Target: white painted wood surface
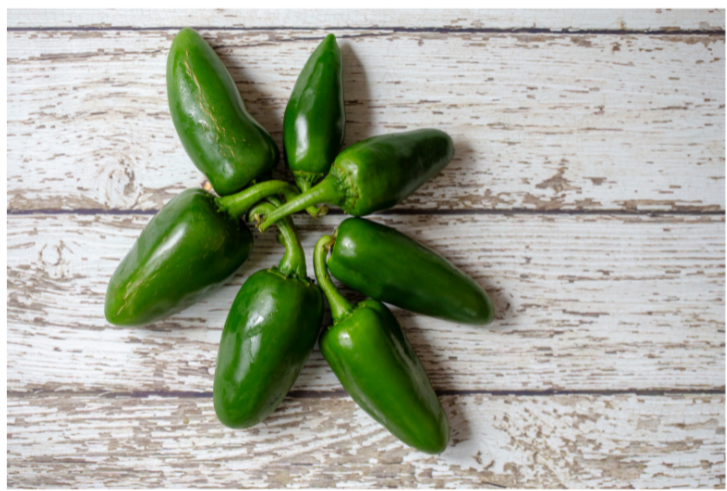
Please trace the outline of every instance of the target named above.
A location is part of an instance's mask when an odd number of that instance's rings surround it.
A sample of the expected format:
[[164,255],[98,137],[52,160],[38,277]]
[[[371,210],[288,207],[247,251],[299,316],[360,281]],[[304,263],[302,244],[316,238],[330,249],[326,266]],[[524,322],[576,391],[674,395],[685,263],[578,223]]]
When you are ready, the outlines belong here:
[[58,10],[54,9],[36,10],[8,9],[8,27],[13,29],[58,27],[65,28],[106,28],[121,27],[144,28],[164,26],[206,26],[244,28],[299,27],[322,29],[334,27],[359,28],[377,27],[392,28],[485,29],[513,29],[592,30],[606,30],[669,31],[682,30],[719,31],[725,28],[725,9],[694,10],[684,9],[638,9],[626,10],[604,9],[572,10],[515,10],[501,9],[488,11],[465,9],[388,10],[384,11],[360,9],[338,10],[262,10],[237,11],[227,10],[185,10],[163,9],[148,10],[128,9],[105,10],[72,9]]
[[163,487],[173,483],[181,487],[443,487],[486,488],[490,487],[579,487],[612,488],[724,487],[724,397],[717,395],[660,396],[644,397],[636,395],[600,396],[573,395],[545,397],[480,395],[441,396],[452,427],[450,447],[440,456],[431,456],[410,450],[370,418],[347,397],[286,399],[279,409],[262,424],[248,431],[232,431],[218,424],[210,398],[107,398],[95,396],[70,397],[66,395],[10,399],[8,413],[9,481],[31,486],[86,486]]
[[[498,321],[484,329],[449,323],[395,309],[437,390],[600,390],[709,389],[724,386],[724,216],[656,216],[405,216],[388,215],[376,218],[434,248],[481,283],[495,299]],[[106,323],[102,313],[107,281],[151,216],[58,215],[50,216],[11,216],[9,231],[9,356],[8,390],[21,392],[37,390],[92,391],[210,391],[220,335],[231,303],[245,279],[256,270],[277,265],[284,251],[271,232],[258,236],[250,260],[224,289],[199,304],[149,329],[114,327]],[[316,348],[293,390],[340,391],[341,387]],[[344,217],[339,215],[317,220],[296,216],[304,249],[311,252],[318,237],[333,230]],[[309,275],[314,268],[308,256]]]
[[[724,487],[725,293],[725,84],[724,11],[252,11],[10,11],[8,15],[8,485],[16,487],[200,487],[336,487]],[[452,444],[442,456],[429,457],[404,447],[354,405],[316,350],[284,404],[265,424],[248,431],[229,431],[216,421],[211,402],[211,385],[220,330],[233,297],[249,273],[278,262],[282,250],[271,233],[258,237],[250,260],[222,291],[184,312],[148,328],[115,328],[103,320],[103,299],[108,278],[151,216],[180,190],[201,185],[203,178],[186,157],[169,120],[164,79],[165,55],[178,26],[196,25],[229,67],[251,111],[280,143],[283,108],[300,68],[328,26],[337,34],[343,52],[348,144],[373,134],[425,126],[442,127],[456,139],[457,157],[448,168],[399,207],[375,219],[406,232],[446,256],[489,290],[499,310],[495,323],[481,330],[395,311],[431,377],[452,422]],[[334,214],[318,221],[296,215],[305,249],[345,218]]]
[[[434,126],[450,132],[455,140],[456,157],[450,166],[399,207],[411,209],[517,209],[724,210],[725,53],[724,36],[686,35],[661,36],[374,32],[338,31],[343,54],[347,121],[345,146],[375,134]],[[114,209],[155,210],[183,188],[201,185],[203,178],[186,156],[169,117],[165,80],[166,53],[176,31],[109,31],[8,32],[8,157],[18,164],[9,170],[8,208],[14,210],[41,209]],[[323,35],[316,31],[202,31],[231,71],[251,111],[281,144],[283,111],[300,68]]]

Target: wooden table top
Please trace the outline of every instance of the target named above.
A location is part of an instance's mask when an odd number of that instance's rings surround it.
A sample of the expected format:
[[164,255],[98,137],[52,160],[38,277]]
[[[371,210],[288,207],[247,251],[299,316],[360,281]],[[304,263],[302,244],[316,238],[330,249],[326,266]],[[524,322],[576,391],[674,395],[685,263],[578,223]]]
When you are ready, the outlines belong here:
[[[725,12],[721,10],[553,11],[39,11],[9,10],[8,15],[8,345],[8,485],[16,487],[172,487],[725,487]],[[167,109],[165,59],[174,34],[184,25],[196,27],[228,66],[250,111],[281,146],[283,110],[302,65],[324,34],[335,32],[342,50],[347,121],[345,145],[382,133],[427,127],[445,129],[455,139],[456,157],[444,171],[396,208],[372,217],[410,235],[442,254],[485,286],[498,308],[496,321],[485,328],[473,328],[394,310],[436,388],[452,424],[451,445],[441,456],[429,456],[406,447],[354,405],[316,348],[288,398],[266,422],[250,430],[229,430],[216,421],[211,396],[217,348],[228,309],[242,282],[254,271],[277,263],[283,251],[272,233],[258,234],[251,258],[220,292],[167,320],[145,328],[114,328],[102,316],[108,278],[153,215],[178,192],[205,182],[182,149]],[[345,218],[336,212],[318,220],[295,215],[306,250]]]

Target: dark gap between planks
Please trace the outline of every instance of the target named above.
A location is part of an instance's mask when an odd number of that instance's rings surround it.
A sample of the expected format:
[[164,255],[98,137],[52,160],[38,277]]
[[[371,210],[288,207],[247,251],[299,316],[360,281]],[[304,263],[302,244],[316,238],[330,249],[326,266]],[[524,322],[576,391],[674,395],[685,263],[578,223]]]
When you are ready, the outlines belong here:
[[[455,396],[486,395],[498,397],[511,396],[531,397],[578,396],[607,396],[630,395],[646,397],[698,395],[725,395],[725,387],[709,389],[656,389],[634,390],[629,389],[619,390],[544,390],[540,391],[524,390],[436,390],[437,396]],[[151,397],[185,399],[212,399],[212,392],[177,391],[136,391],[122,392],[88,391],[58,391],[36,390],[27,392],[17,391],[8,391],[6,397],[16,399],[26,399],[58,396],[73,397],[94,397],[111,399],[124,398],[142,399]],[[302,390],[289,392],[287,397],[294,399],[319,399],[348,397],[348,393],[344,389],[329,391],[322,391]]]
[[172,26],[138,27],[125,26],[113,27],[80,26],[76,27],[7,27],[8,32],[66,31],[151,31],[180,30],[185,27],[190,27],[196,30],[219,31],[270,31],[283,30],[306,31],[384,31],[394,33],[437,33],[441,34],[478,33],[506,34],[513,33],[538,34],[573,35],[692,35],[725,36],[725,29],[712,30],[688,29],[626,30],[593,29],[579,30],[540,28],[452,28],[426,27],[348,27],[344,26],[315,28],[311,27],[280,26],[250,27],[231,26],[227,27],[203,26]]
[[[683,210],[635,210],[613,209],[589,210],[552,209],[544,210],[518,208],[510,209],[464,209],[460,210],[446,209],[391,209],[376,213],[369,216],[382,215],[441,215],[445,216],[462,215],[513,215],[517,214],[526,215],[620,215],[639,216],[702,215],[725,216],[725,210]],[[146,210],[96,209],[75,209],[71,210],[59,209],[42,209],[20,210],[7,209],[7,216],[16,215],[20,216],[27,215],[156,215],[160,210],[156,209]],[[327,215],[344,215],[343,211],[339,209],[331,209]],[[305,215],[305,212],[301,211],[296,215]]]

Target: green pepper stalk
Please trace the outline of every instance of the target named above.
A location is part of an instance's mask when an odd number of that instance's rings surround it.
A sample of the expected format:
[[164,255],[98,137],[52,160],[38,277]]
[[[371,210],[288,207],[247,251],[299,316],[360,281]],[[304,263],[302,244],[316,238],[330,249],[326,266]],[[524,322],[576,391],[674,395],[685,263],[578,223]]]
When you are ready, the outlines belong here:
[[[284,181],[276,180],[269,180],[254,185],[236,194],[217,198],[216,202],[220,210],[224,211],[234,218],[241,218],[257,203],[266,198],[277,195],[281,195],[285,197],[286,201],[290,201],[296,198],[300,193],[298,189],[292,184]],[[310,215],[316,218],[320,217],[326,214],[328,209],[325,205],[319,208],[309,207],[307,210]]]
[[359,406],[394,435],[406,444],[426,453],[437,454],[445,450],[449,440],[449,422],[423,367],[396,319],[385,305],[373,299],[367,299],[353,306],[337,291],[327,272],[326,257],[335,240],[327,234],[317,241],[314,254],[314,263],[317,280],[330,305],[334,324],[322,332],[319,342],[321,352],[343,386]]
[[212,195],[200,189],[188,189],[176,196],[160,210],[146,226],[130,251],[120,263],[109,282],[105,302],[105,316],[110,323],[117,325],[138,326],[161,320],[190,306],[218,289],[235,274],[248,257],[253,244],[253,236],[244,223],[218,211]]
[[341,54],[334,35],[330,33],[318,46],[308,59],[299,76],[293,89],[284,114],[283,137],[287,165],[291,171],[300,190],[304,192],[325,177],[337,155],[343,142],[345,129],[345,115],[343,91]]
[[487,294],[479,284],[439,254],[393,228],[361,218],[350,218],[343,221],[336,230],[336,241],[328,261],[328,268],[333,276],[347,286],[375,299],[418,313],[460,323],[472,325],[486,325],[494,319],[494,306]]
[[329,250],[335,243],[335,238],[325,234],[317,243],[314,252],[314,267],[317,281],[328,301],[332,316],[335,324],[349,315],[353,312],[354,308],[352,304],[342,296],[333,283],[327,272],[326,258]]
[[357,216],[363,216],[392,207],[401,202],[444,168],[454,157],[454,146],[451,137],[442,131],[434,129],[423,129],[414,131],[378,136],[360,142],[347,148],[337,156],[327,176],[318,184],[268,215],[258,228],[263,231],[278,219],[314,205],[326,203],[341,207],[345,213]]
[[[280,232],[281,240],[286,249],[285,253],[278,266],[278,271],[285,276],[293,276],[301,279],[305,279],[307,274],[305,256],[302,246],[300,243],[292,221],[288,216],[287,220],[279,223],[278,228]],[[281,203],[276,197],[267,197],[268,203],[258,203],[250,212],[250,221],[261,222],[261,217],[275,210]]]
[[[232,428],[249,428],[261,422],[277,408],[293,385],[314,347],[323,318],[323,298],[320,290],[306,275],[305,254],[297,237],[292,220],[277,222],[281,238],[287,250],[277,267],[258,271],[247,279],[236,296],[226,320],[219,347],[213,390],[213,399],[216,415],[223,424]],[[255,219],[275,209],[276,198],[270,198],[271,203],[261,203],[251,210],[251,218]]]

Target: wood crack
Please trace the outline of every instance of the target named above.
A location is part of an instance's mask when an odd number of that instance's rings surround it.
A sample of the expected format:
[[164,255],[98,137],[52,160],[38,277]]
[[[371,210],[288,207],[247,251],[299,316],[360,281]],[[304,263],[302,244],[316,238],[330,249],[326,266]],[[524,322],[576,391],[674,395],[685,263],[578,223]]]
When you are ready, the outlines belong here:
[[[360,27],[330,26],[321,28],[286,26],[268,26],[252,27],[230,26],[164,26],[142,27],[121,26],[117,27],[97,26],[55,27],[8,27],[6,31],[13,32],[82,31],[145,31],[180,30],[185,27],[191,27],[196,30],[209,31],[289,31],[293,30],[314,32],[321,31],[380,31],[384,34],[393,33],[429,33],[446,34],[469,33],[500,34],[548,34],[572,36],[577,35],[658,35],[662,36],[685,35],[695,35],[725,37],[725,30],[721,29],[710,30],[694,29],[666,29],[644,30],[614,29],[591,29],[577,30],[541,28],[453,28],[431,27],[380,27],[374,26]],[[310,37],[304,40],[309,41]]]
[[[725,210],[701,210],[697,208],[693,210],[634,210],[612,209],[586,210],[552,209],[543,210],[520,208],[513,208],[509,209],[467,209],[463,210],[443,209],[391,209],[376,213],[378,215],[524,215],[590,215],[603,216],[616,215],[643,216],[696,215],[725,216]],[[158,213],[160,209],[134,210],[110,209],[90,209],[7,209],[7,215],[154,215]],[[329,215],[344,215],[343,211],[339,209],[333,209],[328,212]],[[305,212],[298,212],[298,214],[305,214]]]
[[[624,395],[631,395],[645,397],[681,396],[690,395],[726,395],[725,387],[710,389],[659,389],[637,390],[628,389],[618,390],[543,390],[539,391],[529,390],[436,390],[438,397],[449,396],[464,396],[485,395],[499,397],[513,396],[518,397],[590,396],[606,397]],[[70,398],[75,397],[96,397],[104,399],[146,399],[150,398],[197,399],[211,399],[213,395],[210,391],[199,392],[195,391],[140,391],[118,392],[92,391],[63,391],[33,390],[28,392],[18,391],[7,391],[7,397],[13,399],[34,399],[50,397]],[[289,392],[286,397],[292,399],[321,399],[344,398],[349,397],[348,393],[343,389],[330,391],[317,391],[305,390]]]

